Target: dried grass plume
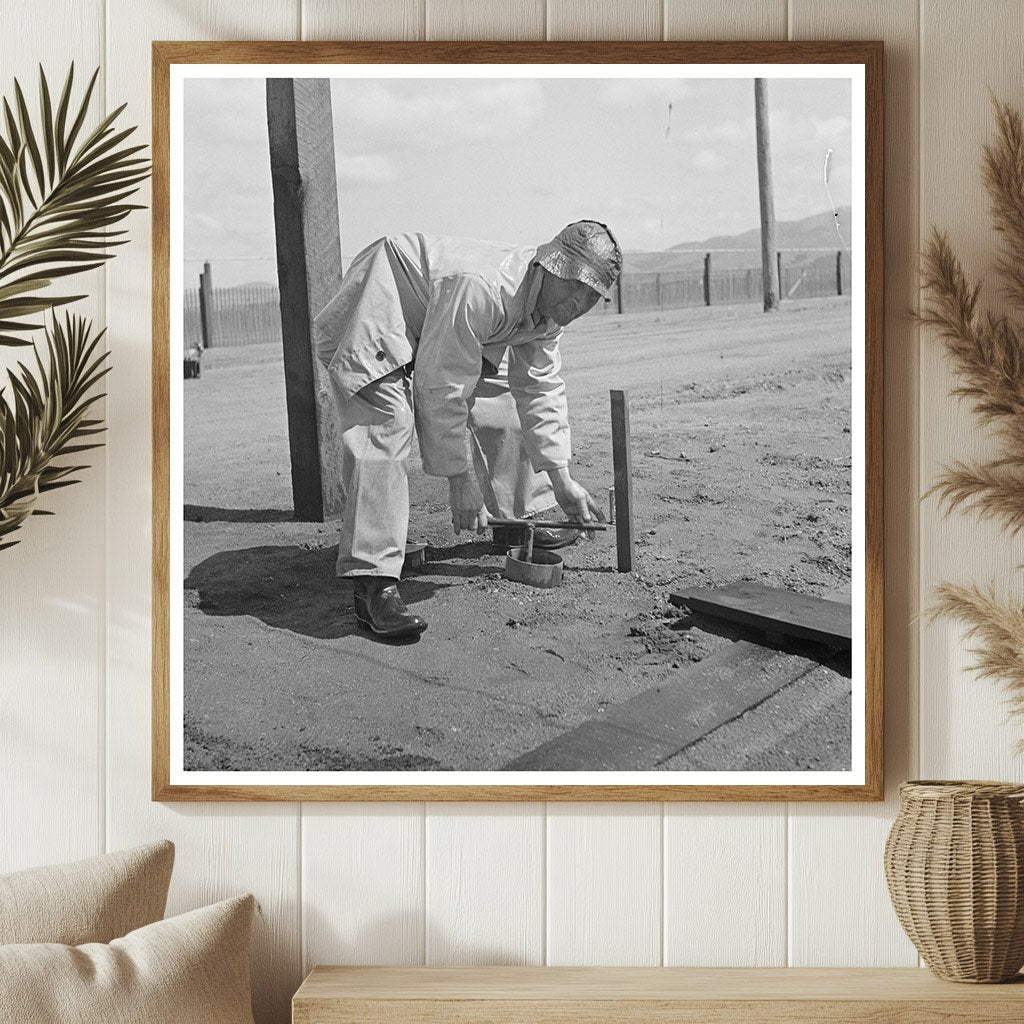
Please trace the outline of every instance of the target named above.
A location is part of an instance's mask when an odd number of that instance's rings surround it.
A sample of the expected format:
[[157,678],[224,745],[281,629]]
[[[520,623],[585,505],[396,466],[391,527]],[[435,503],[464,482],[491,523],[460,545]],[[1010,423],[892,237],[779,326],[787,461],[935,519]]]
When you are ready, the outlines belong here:
[[[923,283],[928,299],[917,320],[935,330],[944,344],[958,382],[952,393],[968,401],[980,424],[993,432],[998,448],[991,458],[973,463],[958,461],[945,468],[927,494],[938,494],[945,515],[957,510],[999,522],[1012,537],[1024,530],[1024,326],[1014,317],[979,310],[980,284],[969,280],[945,233],[935,229],[923,252]],[[1024,126],[1019,112],[993,97],[997,138],[983,149],[982,178],[1001,245],[993,265],[1011,305],[1024,309]],[[937,587],[931,616],[950,616],[967,624],[967,636],[974,641],[975,668],[981,676],[1004,681],[1015,712],[1024,714],[1024,607],[1009,606],[992,589],[946,583]]]

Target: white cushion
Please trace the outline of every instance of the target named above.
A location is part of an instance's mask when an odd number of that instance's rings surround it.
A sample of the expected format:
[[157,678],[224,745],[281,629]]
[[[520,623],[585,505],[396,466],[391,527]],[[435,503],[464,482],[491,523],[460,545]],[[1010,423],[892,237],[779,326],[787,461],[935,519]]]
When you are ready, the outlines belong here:
[[0,1021],[37,1024],[253,1024],[251,1008],[250,941],[255,902],[252,896],[242,896],[148,925],[108,944],[91,943],[75,946],[55,944],[17,944],[0,946]]

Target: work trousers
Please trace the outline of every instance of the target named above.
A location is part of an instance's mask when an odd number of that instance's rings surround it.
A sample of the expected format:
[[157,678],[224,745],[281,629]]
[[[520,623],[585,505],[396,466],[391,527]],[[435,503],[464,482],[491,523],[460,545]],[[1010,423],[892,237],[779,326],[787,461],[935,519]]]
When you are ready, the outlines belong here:
[[[387,375],[347,398],[335,383],[334,396],[341,424],[343,516],[336,570],[338,576],[368,575],[398,578],[403,565],[409,518],[408,460],[415,425],[411,376],[404,367]],[[535,472],[522,445],[520,422],[503,363],[496,371],[486,367],[468,404],[468,443],[474,471],[487,509],[492,516],[521,518],[549,509],[556,504],[548,475]]]

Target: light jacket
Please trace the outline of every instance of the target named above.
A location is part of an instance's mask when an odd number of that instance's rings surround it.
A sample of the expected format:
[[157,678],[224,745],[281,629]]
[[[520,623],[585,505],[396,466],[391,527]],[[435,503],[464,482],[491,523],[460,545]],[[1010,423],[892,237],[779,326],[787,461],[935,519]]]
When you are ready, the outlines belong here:
[[450,237],[407,234],[378,239],[355,257],[338,292],[313,321],[316,353],[347,397],[399,367],[413,365],[414,405],[424,471],[435,476],[451,476],[470,470],[466,441],[468,402],[480,378],[484,361],[498,368],[507,351],[509,385],[516,402],[523,430],[523,443],[537,472],[567,466],[572,460],[564,381],[560,378],[559,325],[536,314],[535,305],[543,271],[531,263],[537,249]]

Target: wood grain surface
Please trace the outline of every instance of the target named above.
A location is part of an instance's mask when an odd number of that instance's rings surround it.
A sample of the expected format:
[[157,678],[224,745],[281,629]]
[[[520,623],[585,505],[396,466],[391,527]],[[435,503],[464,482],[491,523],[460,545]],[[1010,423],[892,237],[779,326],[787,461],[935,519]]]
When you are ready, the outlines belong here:
[[944,1021],[979,1024],[1017,1020],[1024,1009],[1024,983],[972,987],[941,981],[923,970],[700,969],[556,968],[401,969],[388,971],[356,968],[318,967],[304,982],[293,1003],[294,1021],[321,1024],[432,1024],[444,1021],[479,1024],[499,1020],[513,1024],[533,1022],[680,1022],[732,1024],[753,1020],[767,1024],[830,1020],[844,1024],[898,1021],[902,1024],[939,1024]]

